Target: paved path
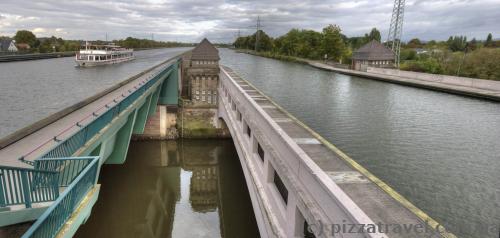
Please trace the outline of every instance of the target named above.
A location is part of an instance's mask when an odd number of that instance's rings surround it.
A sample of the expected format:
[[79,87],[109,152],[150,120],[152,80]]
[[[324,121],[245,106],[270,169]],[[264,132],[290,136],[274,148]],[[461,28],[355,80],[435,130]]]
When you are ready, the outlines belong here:
[[482,89],[470,87],[454,85],[450,84],[422,80],[389,75],[383,74],[371,73],[346,69],[336,68],[332,66],[322,63],[313,61],[305,60],[307,63],[313,67],[326,70],[344,74],[383,81],[405,85],[435,90],[470,96],[483,98],[492,100],[496,101],[500,101],[500,91]]

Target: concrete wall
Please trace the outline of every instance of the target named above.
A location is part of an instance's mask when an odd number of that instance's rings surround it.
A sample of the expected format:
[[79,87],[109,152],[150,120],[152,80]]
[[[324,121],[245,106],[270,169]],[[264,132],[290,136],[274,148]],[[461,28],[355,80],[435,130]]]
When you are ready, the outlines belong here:
[[368,67],[366,72],[371,73],[382,74],[407,78],[423,80],[425,81],[438,82],[453,85],[469,87],[496,91],[500,91],[500,81],[486,80],[471,78],[442,75],[424,73],[390,69],[376,68],[372,67]]
[[[224,72],[221,72],[221,87],[219,87],[219,116],[224,119],[231,133],[242,167],[256,217],[261,237],[303,237],[304,220],[311,224],[340,224],[341,222],[353,224],[373,224],[372,220],[358,208],[338,186],[318,167],[307,156],[298,146],[264,111],[261,107],[242,90],[233,79]],[[284,202],[273,180],[275,172],[279,175],[288,192],[288,200]],[[359,233],[357,234],[344,234],[344,237],[386,237],[385,235],[378,233],[364,235]],[[264,158],[260,158],[258,154],[258,143],[265,152]],[[251,128],[251,135],[247,135],[247,127]],[[320,237],[331,237],[324,233]],[[240,121],[238,112],[243,115]]]

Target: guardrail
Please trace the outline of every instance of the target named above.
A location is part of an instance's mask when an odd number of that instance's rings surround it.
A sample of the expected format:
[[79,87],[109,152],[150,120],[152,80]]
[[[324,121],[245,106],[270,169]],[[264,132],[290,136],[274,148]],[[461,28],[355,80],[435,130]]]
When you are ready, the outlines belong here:
[[57,172],[35,169],[23,168],[4,166],[0,166],[0,207],[3,207],[13,205],[25,204],[26,208],[31,208],[32,203],[52,201],[58,197],[59,193],[57,182]]
[[[158,73],[139,83],[139,85],[134,87],[135,90],[128,90],[129,95],[121,94],[121,101],[115,98],[96,111],[99,111],[105,108],[108,109],[103,113],[99,114],[95,112],[87,116],[75,124],[61,132],[52,139],[45,142],[40,145],[33,150],[21,157],[19,160],[29,162],[25,158],[40,148],[53,141],[58,143],[55,145],[39,158],[54,158],[69,157],[75,153],[80,148],[98,133],[104,127],[126,109],[138,98],[168,72],[167,68],[172,67],[173,64],[161,68]],[[74,127],[80,128],[64,139],[59,139],[59,137]],[[91,117],[95,117],[92,121],[85,125],[81,125],[84,121]],[[113,104],[113,106],[108,106]]]
[[41,216],[36,221],[26,232],[22,237],[24,238],[31,237],[40,237],[44,238],[55,237],[73,213],[90,189],[92,189],[96,182],[99,165],[99,157],[83,157],[79,158],[64,158],[67,160],[86,160],[90,161],[69,185],[65,190]]
[[[71,158],[66,158],[62,159],[58,158],[49,158],[37,159],[34,164],[34,168],[40,170],[57,172],[57,185],[60,187],[67,187],[78,175],[91,161],[86,157],[75,157]],[[33,181],[35,183],[39,181]]]

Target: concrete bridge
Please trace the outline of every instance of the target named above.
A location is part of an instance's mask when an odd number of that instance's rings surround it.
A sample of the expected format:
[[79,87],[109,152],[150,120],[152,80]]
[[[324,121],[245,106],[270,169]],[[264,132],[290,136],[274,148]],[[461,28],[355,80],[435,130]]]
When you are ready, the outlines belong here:
[[[435,221],[335,147],[284,110],[229,68],[221,67],[218,89],[218,116],[229,129],[239,156],[261,236],[266,237],[454,237]],[[179,67],[180,57],[175,57],[140,74],[84,103],[37,126],[37,130],[26,130],[24,134],[10,139],[0,151],[0,207],[0,226],[36,220],[23,237],[71,237],[89,216],[99,193],[98,175],[101,164],[124,164],[132,134],[143,134],[147,120],[157,112],[157,105],[177,105],[181,76]]]

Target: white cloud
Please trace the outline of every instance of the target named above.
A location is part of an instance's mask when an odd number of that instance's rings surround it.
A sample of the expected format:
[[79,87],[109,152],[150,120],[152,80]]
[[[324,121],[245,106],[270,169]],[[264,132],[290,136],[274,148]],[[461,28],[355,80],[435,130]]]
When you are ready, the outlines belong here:
[[[274,37],[283,34],[292,28],[302,28],[318,30],[329,24],[336,24],[342,27],[343,33],[349,36],[362,35],[374,27],[380,29],[384,37],[388,28],[392,10],[392,0],[256,0],[213,0],[209,1],[189,0],[136,0],[102,1],[96,0],[76,1],[60,1],[56,3],[49,0],[30,1],[24,0],[1,0],[0,5],[0,34],[13,35],[17,30],[24,29],[36,30],[35,34],[43,36],[55,35],[59,37],[74,39],[103,39],[107,33],[111,39],[122,38],[129,36],[148,38],[154,33],[155,39],[166,40],[197,41],[206,36],[215,41],[232,41],[239,29],[244,34],[250,34],[253,30],[249,26],[254,25],[257,15],[261,16],[265,31]],[[418,37],[422,39],[446,39],[450,35],[465,35],[483,40],[490,31],[496,36],[500,35],[500,30],[497,26],[500,21],[500,0],[407,0],[405,18],[404,39]]]

